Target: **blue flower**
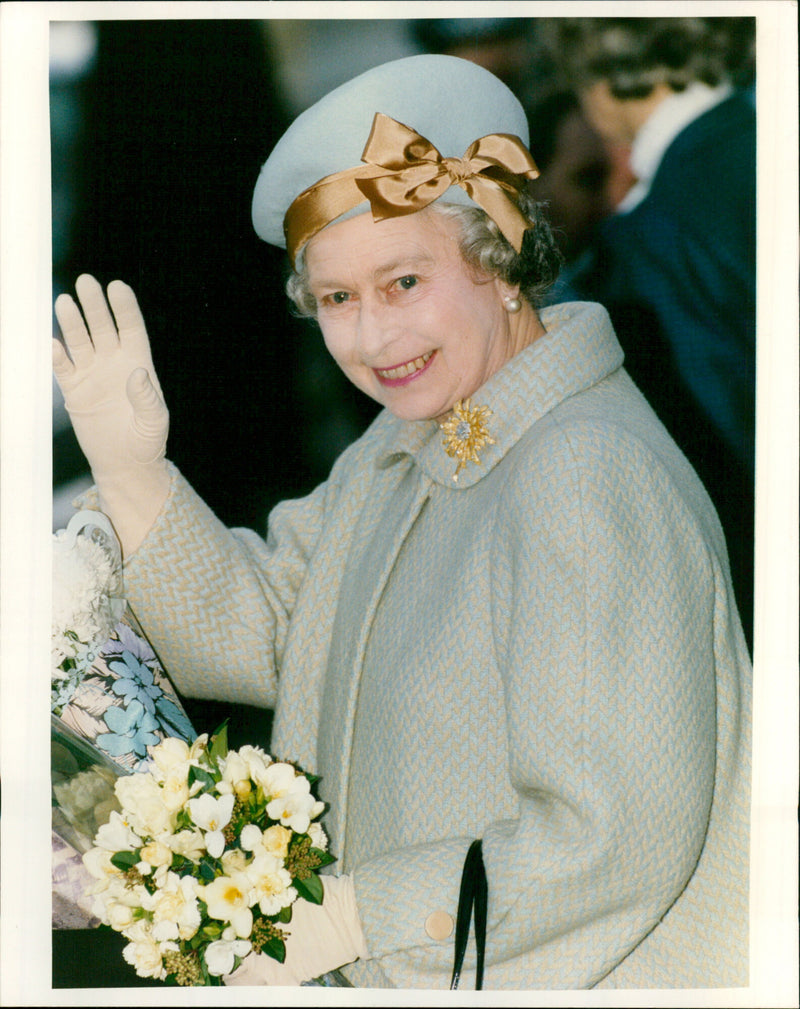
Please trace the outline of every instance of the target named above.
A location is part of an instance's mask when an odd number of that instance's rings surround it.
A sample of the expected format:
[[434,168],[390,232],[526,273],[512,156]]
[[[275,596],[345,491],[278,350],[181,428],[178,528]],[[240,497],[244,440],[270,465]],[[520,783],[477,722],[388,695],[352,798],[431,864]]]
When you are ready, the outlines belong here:
[[83,673],[88,671],[102,654],[103,650],[102,646],[104,642],[86,644],[81,643],[76,647],[74,656],[76,669]]
[[121,657],[108,660],[109,669],[119,677],[112,684],[112,691],[122,698],[126,706],[136,702],[140,704],[163,730],[165,735],[175,735],[189,742],[195,738],[196,734],[190,722],[180,707],[171,700],[156,682],[153,671],[129,651],[123,651]]
[[110,659],[107,666],[119,677],[112,685],[113,692],[125,699],[129,705],[135,699],[153,716],[155,712],[155,701],[163,695],[162,688],[154,682],[154,676],[152,670],[129,651],[123,651],[121,658]]
[[120,655],[124,652],[128,652],[141,662],[149,665],[157,663],[157,659],[153,650],[148,641],[133,630],[133,629],[123,622],[116,627],[116,637],[107,642],[104,649],[105,655]]
[[158,723],[154,716],[146,711],[141,703],[134,699],[125,707],[111,707],[104,713],[104,720],[111,731],[99,734],[95,741],[97,746],[112,756],[117,757],[133,753],[140,758],[147,756],[147,747],[158,743],[160,738],[157,733]]

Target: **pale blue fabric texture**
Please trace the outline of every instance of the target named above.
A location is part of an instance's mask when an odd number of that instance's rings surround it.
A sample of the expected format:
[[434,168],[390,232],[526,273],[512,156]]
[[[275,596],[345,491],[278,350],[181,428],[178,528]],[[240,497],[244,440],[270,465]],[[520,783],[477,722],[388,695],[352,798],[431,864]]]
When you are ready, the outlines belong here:
[[[447,988],[454,940],[431,940],[423,926],[432,910],[455,914],[462,861],[472,838],[482,836],[490,892],[485,988],[736,987],[747,983],[751,666],[732,596],[724,541],[714,510],[695,475],[622,368],[622,354],[603,308],[581,303],[554,306],[541,314],[548,333],[493,376],[472,400],[490,407],[493,444],[453,482],[454,462],[444,452],[436,422],[402,422],[385,412],[337,462],[328,481],[306,499],[282,503],[273,513],[266,542],[251,531],[225,529],[176,472],[171,497],[151,533],[126,567],[127,594],[178,687],[189,694],[276,707],[272,752],[320,774],[335,871],[352,873],[370,960],[344,968],[351,983],[365,987]],[[469,949],[461,987],[474,984],[474,952]]]

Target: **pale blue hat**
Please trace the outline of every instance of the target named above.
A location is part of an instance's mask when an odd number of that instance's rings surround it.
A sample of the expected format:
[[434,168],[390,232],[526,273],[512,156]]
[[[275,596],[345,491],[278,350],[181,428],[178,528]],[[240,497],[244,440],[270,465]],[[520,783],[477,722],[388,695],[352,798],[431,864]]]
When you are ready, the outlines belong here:
[[[523,107],[508,87],[487,70],[467,60],[441,55],[418,55],[376,66],[332,91],[300,115],[280,139],[262,168],[253,194],[252,217],[257,234],[269,243],[286,249],[285,214],[297,197],[326,177],[359,166],[377,113],[390,117],[429,140],[443,158],[460,159],[474,141],[491,134],[510,134],[528,145],[528,125]],[[446,202],[475,205],[463,186],[452,184],[446,190]],[[371,209],[367,198],[333,219],[342,220]]]

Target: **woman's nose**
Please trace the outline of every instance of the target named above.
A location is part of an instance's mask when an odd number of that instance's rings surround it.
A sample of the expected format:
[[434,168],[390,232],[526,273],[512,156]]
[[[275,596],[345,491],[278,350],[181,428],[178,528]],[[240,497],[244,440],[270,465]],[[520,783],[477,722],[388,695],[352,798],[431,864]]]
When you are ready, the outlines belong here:
[[396,326],[391,308],[378,299],[362,299],[360,306],[358,321],[358,344],[362,358],[367,362],[379,360],[382,352],[388,344],[392,341]]

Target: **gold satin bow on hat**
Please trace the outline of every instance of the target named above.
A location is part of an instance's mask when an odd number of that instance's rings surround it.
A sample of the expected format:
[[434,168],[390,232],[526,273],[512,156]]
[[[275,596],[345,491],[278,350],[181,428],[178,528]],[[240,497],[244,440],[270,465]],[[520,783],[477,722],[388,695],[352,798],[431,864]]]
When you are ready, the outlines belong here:
[[530,225],[516,203],[525,178],[536,178],[539,173],[532,157],[519,138],[510,134],[491,134],[474,141],[461,158],[443,157],[429,141],[408,127],[381,113],[377,113],[361,159],[365,164],[323,178],[298,196],[287,211],[284,226],[290,258],[294,261],[297,251],[315,234],[367,198],[376,221],[412,213],[422,209],[440,197],[453,185],[457,185],[496,222],[505,238],[520,252],[524,232]]

